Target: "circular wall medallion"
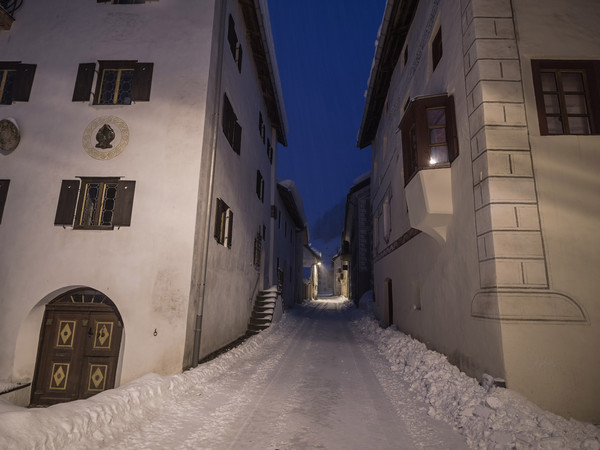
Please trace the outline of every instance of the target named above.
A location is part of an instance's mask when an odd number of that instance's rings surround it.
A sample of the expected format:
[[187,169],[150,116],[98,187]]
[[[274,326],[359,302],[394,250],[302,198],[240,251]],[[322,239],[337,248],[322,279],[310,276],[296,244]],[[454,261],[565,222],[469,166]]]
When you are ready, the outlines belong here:
[[0,149],[9,152],[14,150],[18,145],[20,141],[20,136],[19,129],[14,119],[7,118],[0,120]]
[[129,141],[129,129],[126,123],[120,118],[113,116],[101,116],[91,122],[85,130],[82,141],[84,149],[92,158],[100,160],[106,160],[111,159],[119,155],[125,148]]

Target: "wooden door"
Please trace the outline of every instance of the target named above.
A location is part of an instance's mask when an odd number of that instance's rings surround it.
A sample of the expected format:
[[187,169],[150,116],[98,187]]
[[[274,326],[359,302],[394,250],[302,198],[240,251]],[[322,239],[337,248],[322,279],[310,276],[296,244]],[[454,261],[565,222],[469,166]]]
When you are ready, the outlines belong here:
[[110,306],[101,304],[76,304],[71,305],[65,304],[47,305],[40,335],[40,341],[31,397],[31,405],[49,405],[89,397],[97,393],[114,387],[118,357],[122,333],[122,324]]

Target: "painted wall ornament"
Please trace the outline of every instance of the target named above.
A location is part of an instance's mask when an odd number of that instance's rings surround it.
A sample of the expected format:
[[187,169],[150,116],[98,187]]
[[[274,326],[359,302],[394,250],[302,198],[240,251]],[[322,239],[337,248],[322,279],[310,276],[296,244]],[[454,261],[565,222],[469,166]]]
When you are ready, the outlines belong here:
[[9,152],[15,150],[18,145],[20,141],[20,132],[17,124],[15,120],[10,118],[0,120],[0,149]]
[[98,131],[96,135],[97,144],[94,147],[102,149],[112,148],[111,142],[115,139],[116,135],[113,129],[108,124],[104,124]]
[[82,142],[83,146],[88,155],[97,160],[108,160],[114,158],[123,152],[129,141],[129,129],[126,123],[121,119],[115,116],[101,116],[91,122],[84,131]]

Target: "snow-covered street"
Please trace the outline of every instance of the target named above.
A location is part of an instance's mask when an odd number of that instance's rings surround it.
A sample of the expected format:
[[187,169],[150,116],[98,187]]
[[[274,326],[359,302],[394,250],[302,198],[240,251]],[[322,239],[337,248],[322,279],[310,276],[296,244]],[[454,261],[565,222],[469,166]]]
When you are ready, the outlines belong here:
[[393,329],[380,329],[372,318],[342,298],[330,298],[304,304],[287,312],[281,322],[229,352],[186,373],[169,377],[147,376],[114,390],[102,393],[90,399],[34,410],[21,410],[0,405],[0,448],[113,448],[117,449],[209,448],[296,449],[300,448],[357,449],[406,449],[425,448],[456,449],[472,447],[493,448],[600,448],[600,433],[595,426],[567,420],[542,411],[507,389],[487,391],[446,362],[445,358]]

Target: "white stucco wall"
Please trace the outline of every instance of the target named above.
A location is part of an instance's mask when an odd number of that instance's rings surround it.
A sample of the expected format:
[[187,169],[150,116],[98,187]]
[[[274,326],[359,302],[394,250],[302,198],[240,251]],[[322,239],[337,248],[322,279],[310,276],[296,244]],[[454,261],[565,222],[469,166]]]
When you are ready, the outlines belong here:
[[[0,34],[0,60],[38,64],[29,102],[0,107],[0,117],[15,117],[23,133],[20,145],[13,153],[0,155],[0,177],[12,180],[0,229],[0,342],[0,379],[26,380],[32,377],[41,316],[41,307],[68,287],[89,286],[110,296],[124,320],[124,347],[122,351],[122,373],[117,385],[148,372],[173,373],[181,370],[186,311],[188,305],[206,91],[212,30],[213,2],[160,1],[137,5],[115,5],[84,2],[75,5],[65,0],[50,2],[31,0],[24,3],[11,30]],[[79,176],[119,176],[136,182],[131,226],[109,231],[76,230],[53,226],[61,181]],[[124,106],[94,106],[86,102],[71,102],[78,64],[106,59],[130,59],[155,63],[150,101]],[[122,154],[108,161],[93,160],[82,148],[82,136],[89,122],[103,115],[117,116],[129,126],[130,140]]]
[[[428,346],[449,355],[450,360],[472,375],[481,375],[483,371],[504,377],[499,327],[481,323],[470,317],[470,302],[479,285],[473,203],[473,188],[462,55],[460,12],[453,2],[421,2],[407,38],[409,53],[406,68],[400,61],[395,69],[383,114],[373,146],[373,175],[371,185],[371,200],[374,217],[379,217],[375,233],[379,233],[375,255],[379,254],[405,234],[410,228],[403,178],[402,142],[398,127],[407,99],[425,95],[447,93],[454,96],[459,150],[459,155],[451,166],[451,193],[454,213],[448,226],[446,242],[442,245],[426,234],[421,233],[400,247],[374,261],[375,311],[382,322],[388,323],[386,280],[391,280],[394,305],[394,322],[404,331],[424,341]],[[430,42],[440,22],[444,44],[443,56],[436,70],[432,74],[429,48]],[[382,207],[387,198],[390,203],[391,224],[389,241],[384,240]]]
[[[241,150],[239,155],[234,152],[224,135],[220,120],[217,132],[217,150],[215,170],[215,184],[212,210],[213,218],[216,198],[221,198],[234,212],[233,233],[232,249],[218,244],[211,234],[209,245],[209,253],[200,356],[204,356],[220,348],[244,334],[246,330],[256,292],[265,287],[264,266],[258,271],[253,264],[254,237],[264,225],[267,229],[267,239],[270,234],[270,191],[273,182],[272,165],[268,160],[266,140],[263,144],[258,127],[260,111],[265,123],[266,137],[270,138],[274,153],[277,151],[277,139],[272,130],[271,121],[267,114],[267,108],[261,93],[257,71],[253,58],[241,9],[237,0],[227,0],[227,21],[230,15],[234,18],[236,33],[244,51],[241,74],[230,51],[225,28],[222,80],[222,92],[227,94],[242,129]],[[264,179],[264,203],[256,195],[256,173],[259,169]],[[263,241],[264,249],[269,254],[269,244]],[[277,161],[274,154],[273,164]],[[222,111],[218,114],[222,120]],[[268,265],[268,256],[264,260]],[[223,98],[221,94],[221,111]]]
[[[536,399],[543,407],[585,420],[600,420],[600,354],[597,349],[600,338],[600,303],[598,299],[597,276],[600,265],[600,203],[597,196],[600,191],[600,151],[600,136],[540,136],[531,71],[531,59],[563,59],[600,60],[600,35],[598,28],[600,13],[597,2],[590,0],[579,0],[567,3],[556,0],[545,3],[543,9],[537,8],[530,2],[520,0],[513,2],[523,77],[523,85],[534,172],[539,204],[541,226],[547,263],[550,288],[571,298],[582,308],[588,318],[587,322],[575,325],[559,324],[533,325],[529,327],[506,325],[502,329],[505,337],[504,346],[513,350],[506,360],[507,374],[524,394]],[[526,377],[523,367],[550,375],[540,378]]]
[[[506,379],[508,387],[519,391],[543,407],[566,416],[598,422],[600,395],[598,384],[600,369],[597,290],[594,286],[599,259],[600,242],[597,233],[600,223],[597,195],[600,186],[597,175],[600,164],[598,136],[540,136],[531,71],[531,59],[600,59],[597,28],[600,12],[592,0],[567,3],[556,1],[546,2],[542,11],[537,3],[524,1],[462,1],[459,9],[454,1],[421,1],[407,39],[409,55],[406,69],[400,61],[396,67],[373,148],[372,210],[375,222],[375,255],[387,249],[374,264],[376,311],[383,324],[388,322],[386,281],[393,281],[394,321],[400,328],[445,354],[467,374],[478,376],[484,371]],[[443,245],[423,232],[396,249],[388,247],[409,229],[403,182],[401,142],[397,127],[408,97],[446,92],[454,96],[460,154],[451,167],[453,213]],[[527,310],[537,301],[580,308],[585,321],[573,322],[543,317],[553,312],[544,307],[536,317]],[[444,54],[435,72],[431,74],[428,45],[441,20]],[[472,308],[478,307],[475,301],[481,293],[492,292],[498,317],[479,318]],[[382,205],[388,199],[391,206],[391,229],[389,241],[384,241]],[[519,304],[509,302],[510,293],[519,293]],[[512,219],[517,209],[521,215],[515,226]],[[509,153],[514,165],[505,164]],[[510,271],[519,266],[516,279]]]

